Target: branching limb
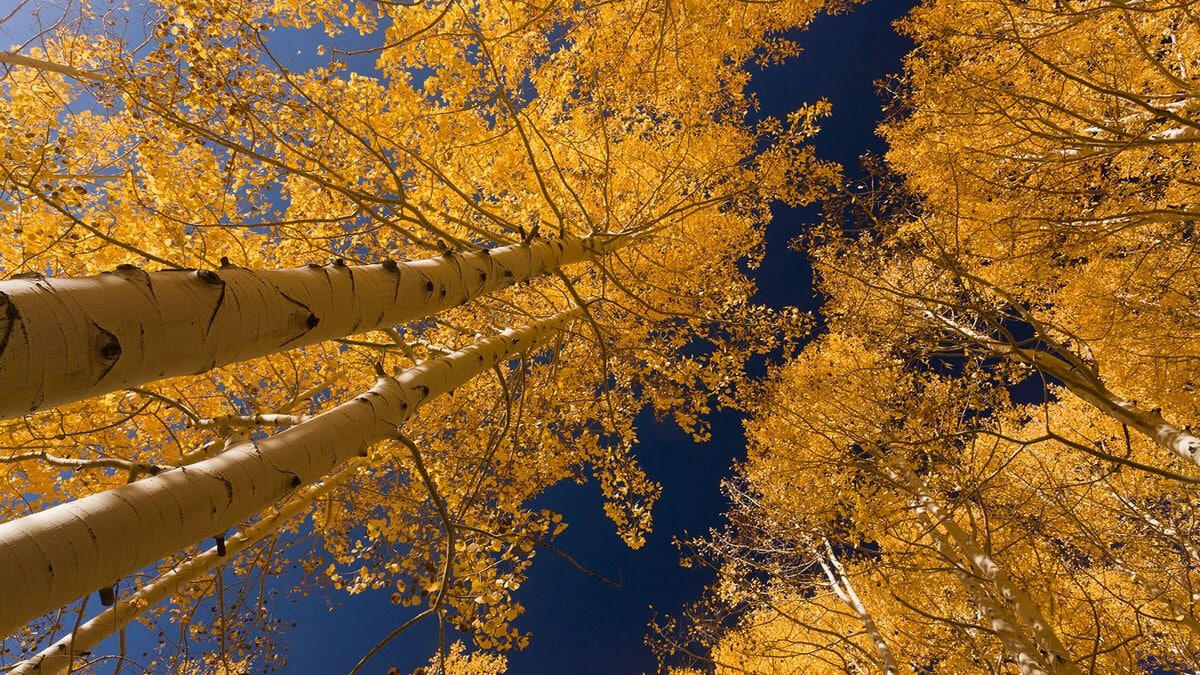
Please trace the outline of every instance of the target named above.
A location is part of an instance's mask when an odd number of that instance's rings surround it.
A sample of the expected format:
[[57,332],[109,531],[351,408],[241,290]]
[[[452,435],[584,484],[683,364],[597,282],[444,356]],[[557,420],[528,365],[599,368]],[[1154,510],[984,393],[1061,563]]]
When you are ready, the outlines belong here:
[[[443,602],[453,574],[453,563],[455,551],[455,526],[451,520],[434,482],[426,469],[419,450],[413,442],[397,430],[395,438],[410,451],[417,472],[427,490],[446,532],[445,558],[441,582],[434,600],[431,606],[394,629],[363,656],[349,672],[349,675],[356,675],[366,664],[369,660],[403,631],[427,617],[436,614],[440,616]],[[444,653],[443,645],[439,645],[439,655]]]

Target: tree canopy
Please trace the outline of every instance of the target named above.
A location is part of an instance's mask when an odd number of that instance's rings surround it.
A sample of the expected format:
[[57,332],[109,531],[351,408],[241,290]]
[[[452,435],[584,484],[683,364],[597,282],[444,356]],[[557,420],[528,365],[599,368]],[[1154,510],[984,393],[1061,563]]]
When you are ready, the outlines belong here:
[[935,0],[921,4],[899,25],[916,43],[901,74],[884,86],[891,99],[881,130],[889,152],[863,163],[867,177],[825,201],[825,222],[795,243],[810,254],[819,279],[825,328],[795,360],[776,369],[747,404],[749,456],[725,487],[732,501],[728,525],[691,544],[688,558],[717,570],[718,581],[701,604],[658,622],[650,638],[667,661],[731,672],[1186,672],[1198,667],[1193,514],[1197,477],[1194,331],[1192,327],[1195,183],[1190,176],[1196,128],[1196,16],[1186,2],[1086,3]]
[[[19,673],[121,667],[228,673],[287,667],[287,628],[273,609],[283,586],[390,595],[397,617],[353,671],[380,668],[375,654],[410,625],[437,622],[439,639],[425,672],[504,672],[505,652],[528,645],[519,590],[536,554],[559,556],[594,576],[553,541],[569,523],[534,500],[561,481],[595,482],[617,535],[633,550],[644,544],[661,485],[641,467],[637,416],[647,409],[704,442],[715,408],[745,415],[746,454],[726,482],[726,524],[682,545],[685,566],[707,568],[715,580],[698,603],[656,618],[646,638],[665,671],[1062,674],[1200,669],[1200,548],[1193,523],[1200,469],[1195,245],[1200,21],[1190,3],[1172,1],[926,0],[896,26],[916,44],[897,77],[883,83],[885,156],[865,158],[855,181],[808,145],[831,106],[817,99],[781,118],[760,115],[749,73],[795,56],[810,21],[851,3],[806,0],[718,3],[630,0],[609,2],[154,0],[54,10],[23,3],[1,21],[32,20],[37,33],[0,54],[0,472],[7,483],[0,506],[0,665]],[[773,205],[819,203],[822,217],[791,244],[810,259],[821,300],[818,316],[753,301]],[[126,625],[160,626],[157,649],[138,661],[126,654]],[[93,649],[116,634],[117,654]]]

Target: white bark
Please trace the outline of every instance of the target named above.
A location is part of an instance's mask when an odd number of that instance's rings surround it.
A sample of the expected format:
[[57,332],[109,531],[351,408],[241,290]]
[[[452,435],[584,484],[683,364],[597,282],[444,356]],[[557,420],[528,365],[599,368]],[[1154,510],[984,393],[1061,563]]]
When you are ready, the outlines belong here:
[[1173,454],[1195,465],[1200,466],[1200,439],[1186,427],[1180,427],[1166,421],[1158,410],[1144,410],[1131,401],[1119,397],[1098,381],[1083,377],[1067,363],[1047,353],[1034,350],[1020,350],[1033,352],[1028,359],[1034,366],[1063,383],[1071,392],[1105,414],[1142,434]]
[[1196,547],[1191,538],[1179,532],[1169,524],[1162,522],[1152,514],[1139,506],[1134,500],[1125,497],[1109,485],[1108,490],[1113,497],[1120,502],[1159,536],[1182,549],[1196,566],[1200,566],[1200,551]]
[[998,356],[1012,358],[1030,365],[1059,381],[1074,394],[1108,416],[1151,439],[1158,445],[1190,463],[1200,466],[1200,438],[1187,427],[1180,427],[1166,421],[1158,410],[1145,410],[1113,393],[1096,377],[1091,376],[1083,366],[1070,363],[1044,350],[1019,348],[990,338],[969,327],[934,312],[925,312],[928,316],[954,332]]
[[98,589],[108,587],[126,575],[238,525],[301,486],[317,480],[390,435],[424,402],[461,386],[481,372],[549,340],[578,316],[579,310],[568,310],[520,329],[510,329],[447,356],[429,359],[393,378],[382,378],[371,390],[308,421],[260,441],[240,443],[210,458],[0,525],[0,635],[8,635],[28,621]]
[[952,565],[954,574],[973,604],[978,615],[982,617],[999,640],[1006,656],[1015,663],[1022,675],[1047,675],[1050,671],[1043,662],[1044,660],[1037,647],[1020,629],[1016,618],[1011,609],[996,600],[983,586],[971,570],[961,562],[961,555],[956,551],[951,539],[940,530],[938,521],[923,507],[918,506],[917,514],[940,554]]
[[193,424],[194,427],[202,429],[219,429],[228,427],[245,428],[256,428],[266,426],[280,427],[295,426],[311,419],[311,415],[296,415],[276,413],[263,413],[250,415],[230,415],[196,420]]
[[825,556],[818,554],[818,560],[835,594],[854,611],[863,625],[865,631],[871,639],[879,657],[879,663],[885,675],[895,675],[899,672],[889,647],[867,609],[855,591],[843,566],[836,556],[829,541],[825,539]]
[[9,675],[21,675],[57,673],[67,669],[73,657],[89,651],[110,636],[121,630],[145,611],[168,598],[188,584],[200,579],[224,562],[261,541],[275,535],[279,527],[294,517],[303,514],[312,503],[328,494],[354,476],[361,462],[352,462],[347,467],[320,483],[306,488],[303,493],[288,501],[283,507],[226,539],[226,556],[220,556],[215,546],[183,562],[82,624],[75,630],[28,659],[15,665]]
[[970,566],[970,575],[991,583],[1017,620],[1028,628],[1033,637],[1049,671],[1078,675],[1083,675],[1033,599],[1009,577],[1005,569],[998,564],[951,518],[942,512],[941,508],[928,494],[922,481],[907,465],[903,465],[892,475],[913,497],[919,513],[927,514],[932,536],[941,537],[939,529],[943,529],[958,551]]
[[338,264],[258,271],[230,266],[217,270],[166,270],[148,273],[130,265],[93,277],[14,279],[0,282],[0,418],[12,417],[164,378],[199,373],[215,367],[423,318],[471,299],[612,250],[628,241],[617,235],[590,238],[542,239],[483,252],[458,253],[414,262],[350,266]]
[[1022,675],[1047,675],[1048,671],[1044,665],[1035,645],[1019,630],[1014,616],[1009,609],[996,601],[970,572],[961,568],[958,559],[946,538],[934,529],[930,530],[937,535],[939,551],[953,562],[955,575],[974,604],[977,612],[986,621],[1000,641],[1005,653],[1015,662]]

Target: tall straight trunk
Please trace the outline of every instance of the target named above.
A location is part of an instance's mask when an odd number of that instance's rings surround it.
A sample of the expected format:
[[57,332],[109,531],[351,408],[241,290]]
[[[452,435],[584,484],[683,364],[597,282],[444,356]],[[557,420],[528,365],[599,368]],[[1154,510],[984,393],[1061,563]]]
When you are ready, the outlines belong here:
[[414,262],[350,266],[343,264],[257,271],[228,265],[218,270],[166,270],[148,273],[129,265],[111,272],[84,278],[23,278],[0,282],[0,420],[168,377],[200,373],[215,367],[419,319],[511,285],[614,250],[629,240],[619,235],[540,240],[480,252],[456,253]]
[[1008,576],[1007,571],[992,559],[954,519],[943,513],[939,505],[928,494],[924,484],[907,464],[903,463],[893,474],[892,478],[911,493],[919,512],[926,514],[932,527],[931,536],[940,537],[942,528],[961,556],[967,561],[972,576],[989,582],[1018,620],[1029,629],[1050,672],[1061,672],[1070,675],[1083,675],[1065,647],[1032,598]]
[[1057,380],[1075,395],[1106,415],[1145,436],[1164,449],[1193,464],[1200,466],[1200,438],[1187,427],[1181,427],[1167,422],[1158,410],[1145,410],[1133,402],[1118,396],[1108,389],[1100,379],[1087,371],[1086,367],[1079,363],[1072,363],[1046,350],[1021,348],[995,340],[949,318],[929,312],[943,326],[998,356],[1014,359],[1034,367]]
[[224,557],[216,546],[188,559],[117,602],[34,656],[15,665],[8,675],[52,674],[68,669],[74,657],[90,650],[115,633],[121,630],[145,611],[163,601],[188,584],[197,581],[227,560],[277,533],[279,527],[295,516],[301,515],[315,502],[345,483],[356,474],[359,464],[352,460],[347,466],[320,483],[310,486],[276,511],[243,529],[225,542]]
[[[940,554],[952,567],[953,573],[972,603],[978,615],[984,619],[991,631],[995,634],[1008,658],[1016,664],[1021,675],[1047,675],[1052,671],[1045,665],[1045,659],[1034,642],[1023,633],[1013,611],[1006,605],[998,602],[983,586],[970,565],[962,563],[962,554],[955,546],[951,537],[946,536],[941,529],[942,522],[923,505],[919,504],[916,509],[918,518]],[[903,473],[897,474],[889,472],[889,477],[909,487],[913,484],[904,479]],[[905,466],[904,473],[911,474]],[[917,481],[918,487],[924,487]]]
[[885,675],[895,675],[899,672],[889,647],[867,609],[857,594],[844,567],[836,556],[828,539],[824,539],[825,555],[818,554],[818,560],[835,594],[855,612],[875,647],[879,660],[879,664]]
[[1049,672],[1035,644],[1021,632],[1012,612],[988,593],[976,577],[968,570],[964,569],[947,538],[937,531],[932,521],[926,521],[937,541],[938,550],[954,565],[954,573],[978,613],[987,623],[999,640],[1005,653],[1017,666],[1022,675],[1045,675]]
[[519,329],[510,329],[445,356],[427,360],[395,377],[382,378],[371,390],[316,417],[263,440],[236,444],[217,456],[20,518],[0,525],[0,635],[8,635],[28,621],[97,589],[109,587],[122,577],[210,537],[220,535],[300,487],[320,479],[351,458],[365,454],[370,446],[389,437],[420,405],[465,383],[481,372],[549,340],[580,314],[575,308]]

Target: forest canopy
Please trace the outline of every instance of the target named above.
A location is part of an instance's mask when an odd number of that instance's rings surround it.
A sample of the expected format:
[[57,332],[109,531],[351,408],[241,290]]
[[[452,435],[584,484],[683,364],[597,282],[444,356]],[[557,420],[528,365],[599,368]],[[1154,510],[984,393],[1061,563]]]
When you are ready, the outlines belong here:
[[[1188,2],[1165,1],[925,0],[895,27],[915,45],[893,78],[880,83],[886,153],[845,168],[821,157],[810,140],[836,109],[819,97],[782,115],[764,115],[750,77],[799,55],[810,22],[854,3],[796,0],[714,3],[638,0],[596,2],[181,0],[54,5],[26,0],[0,20],[20,40],[0,55],[0,476],[0,668],[19,673],[74,671],[239,672],[305,668],[288,660],[289,624],[277,608],[289,595],[330,591],[390,597],[373,649],[345,657],[352,672],[386,670],[383,648],[414,625],[436,624],[438,639],[419,659],[424,673],[503,673],[506,654],[531,644],[520,593],[536,555],[559,557],[597,580],[613,584],[554,543],[569,523],[537,499],[568,480],[600,493],[611,528],[630,550],[644,546],[663,485],[645,467],[644,412],[705,443],[716,410],[745,417],[745,448],[726,481],[724,525],[680,543],[683,562],[713,579],[698,602],[656,615],[645,638],[664,672],[997,673],[1182,672],[1200,669],[1200,547],[1193,524],[1200,470],[1197,397],[1200,274],[1192,258],[1199,183],[1191,148],[1200,140],[1200,17]],[[790,243],[810,263],[820,304],[808,313],[798,282],[792,306],[765,306],[754,294],[779,205],[819,207],[819,218]]]

